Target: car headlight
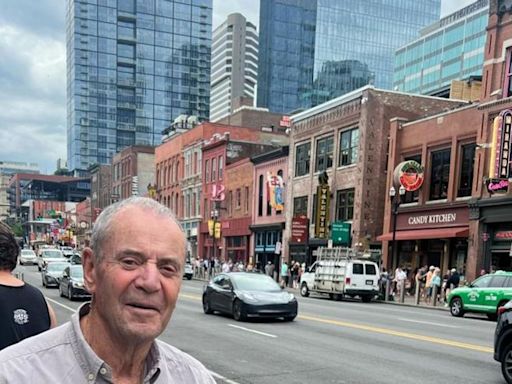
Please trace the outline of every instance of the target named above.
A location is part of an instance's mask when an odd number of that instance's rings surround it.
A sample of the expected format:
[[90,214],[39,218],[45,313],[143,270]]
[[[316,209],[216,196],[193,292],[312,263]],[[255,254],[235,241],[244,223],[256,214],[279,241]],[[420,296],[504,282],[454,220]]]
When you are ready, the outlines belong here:
[[254,295],[250,293],[242,293],[239,295],[241,299],[249,303],[257,303],[258,301]]
[[82,288],[83,286],[83,284],[78,282],[72,282],[72,286],[75,288]]
[[296,299],[294,295],[289,293],[289,297],[288,301],[291,302],[297,301],[296,300]]

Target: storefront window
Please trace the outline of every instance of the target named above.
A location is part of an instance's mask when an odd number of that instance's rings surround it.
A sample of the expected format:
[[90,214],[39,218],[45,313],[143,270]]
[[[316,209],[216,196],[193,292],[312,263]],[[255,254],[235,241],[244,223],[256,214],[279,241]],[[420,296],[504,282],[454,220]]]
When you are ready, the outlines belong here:
[[343,166],[356,163],[357,161],[358,150],[359,142],[359,129],[355,128],[347,131],[342,132],[340,136],[340,149],[339,166]]
[[320,139],[317,141],[316,152],[315,172],[323,171],[327,169],[332,167],[333,153],[333,135],[325,138]]
[[345,190],[341,190],[337,191],[336,200],[336,220],[343,221],[352,220],[353,216],[354,200],[354,189],[349,189]]
[[460,175],[459,186],[458,190],[457,197],[471,196],[471,192],[473,179],[474,159],[476,146],[475,142],[470,144],[464,145],[462,147],[462,155]]
[[[403,203],[411,203],[418,202],[419,198],[419,189],[415,191],[406,191],[406,192],[403,198]],[[410,156],[404,158],[404,161],[414,161],[418,163],[419,164],[421,164],[421,154]]]
[[450,168],[450,149],[443,150],[432,152],[431,159],[431,170],[430,193],[429,200],[447,199]]
[[296,177],[305,175],[309,173],[310,169],[310,149],[311,145],[309,142],[296,146],[295,163],[295,175]]
[[308,196],[301,196],[303,197],[298,197],[294,198],[294,211],[293,209],[294,216],[305,215],[307,215]]

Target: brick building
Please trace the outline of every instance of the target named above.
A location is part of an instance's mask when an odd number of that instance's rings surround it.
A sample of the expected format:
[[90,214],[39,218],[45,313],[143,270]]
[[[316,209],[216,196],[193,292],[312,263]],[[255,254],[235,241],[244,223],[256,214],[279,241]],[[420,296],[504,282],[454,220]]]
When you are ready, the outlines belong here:
[[[204,141],[227,134],[231,140],[239,140],[250,143],[258,143],[262,142],[275,145],[286,145],[289,139],[283,134],[263,131],[259,128],[236,127],[223,124],[206,122],[188,129],[184,129],[172,136],[155,149],[156,179],[156,199],[167,206],[174,212],[182,224],[186,233],[189,245],[188,252],[190,257],[204,257],[203,243],[199,244],[199,226],[202,221],[204,233],[208,233],[206,221],[210,216],[211,211],[209,202],[205,205],[203,200],[205,175],[204,170],[205,164],[203,150]],[[212,173],[212,159],[208,159],[208,175]],[[217,159],[214,169],[218,175],[219,169],[219,164]],[[221,169],[227,164],[224,162]]]
[[[222,261],[230,257],[234,262],[240,261],[246,264],[255,262],[249,257],[250,241],[251,210],[253,195],[253,165],[250,161],[250,157],[276,148],[287,143],[287,137],[275,134],[271,136],[263,132],[252,130],[260,136],[250,141],[232,138],[231,134],[215,135],[209,140],[205,141],[203,145],[202,163],[203,177],[201,204],[202,219],[199,241],[200,258],[218,258]],[[271,144],[273,137],[274,145]]]
[[[412,271],[425,265],[432,265],[440,267],[443,274],[455,267],[464,275],[468,250],[469,220],[468,202],[477,183],[473,172],[474,158],[477,151],[476,142],[480,113],[476,104],[410,122],[402,118],[392,119],[390,130],[387,182],[386,192],[393,186],[395,193],[394,201],[389,196],[385,201],[385,214],[383,234],[377,238],[383,242],[384,265],[392,270],[400,265]],[[397,178],[401,176],[401,172],[416,175],[424,180],[418,190],[406,192],[400,197],[400,182]],[[422,166],[422,172],[418,172],[407,165],[411,160]],[[395,227],[393,244],[393,226],[395,222]]]
[[285,226],[285,211],[287,207],[284,203],[288,177],[288,161],[289,147],[286,146],[251,158],[254,168],[253,184],[254,188],[252,208],[252,223],[250,227],[252,232],[250,254],[256,262],[264,266],[270,261],[276,266],[279,262],[282,246],[283,231]]
[[113,200],[112,195],[112,178],[111,165],[96,164],[89,167],[88,169],[91,179],[91,195],[90,193],[93,216],[93,223],[102,210],[112,203]]
[[[313,251],[319,246],[327,244],[332,235],[332,226],[343,226],[350,236],[344,240],[346,244],[363,248],[381,248],[377,236],[381,234],[384,215],[384,202],[387,198],[386,182],[389,121],[396,116],[413,119],[458,107],[465,102],[381,90],[367,86],[290,117],[292,121],[290,142],[289,171],[286,205],[291,208],[286,210],[286,226],[283,247],[283,260],[296,260],[310,264],[314,258]],[[309,233],[305,242],[294,242],[292,238],[292,219],[302,217],[310,218]]]
[[113,156],[112,163],[112,200],[115,201],[125,199],[133,195],[148,196],[149,192],[150,186],[154,184],[155,176],[155,148],[151,146],[146,146],[138,145],[128,147]]
[[[508,1],[490,0],[489,17],[480,101],[468,107],[437,115],[418,121],[407,122],[397,118],[391,123],[390,155],[388,167],[394,167],[403,160],[414,158],[421,161],[424,168],[425,183],[415,194],[405,194],[396,215],[396,258],[385,255],[387,265],[394,268],[399,262],[414,267],[427,263],[440,266],[444,272],[449,268],[456,267],[469,281],[479,275],[482,269],[487,271],[499,269],[512,270],[511,252],[512,246],[512,196],[509,186],[511,175],[512,84],[510,80],[512,52],[512,6]],[[388,199],[386,205],[386,216],[382,239],[385,243],[392,238],[392,202]],[[387,187],[391,187],[392,175],[388,174]]]

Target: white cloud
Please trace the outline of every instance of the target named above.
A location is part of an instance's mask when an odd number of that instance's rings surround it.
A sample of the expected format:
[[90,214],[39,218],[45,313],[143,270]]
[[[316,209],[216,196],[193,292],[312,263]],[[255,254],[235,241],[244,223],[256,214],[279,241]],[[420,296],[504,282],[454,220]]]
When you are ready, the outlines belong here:
[[476,1],[477,0],[442,0],[441,3],[441,17],[447,16],[448,15]]

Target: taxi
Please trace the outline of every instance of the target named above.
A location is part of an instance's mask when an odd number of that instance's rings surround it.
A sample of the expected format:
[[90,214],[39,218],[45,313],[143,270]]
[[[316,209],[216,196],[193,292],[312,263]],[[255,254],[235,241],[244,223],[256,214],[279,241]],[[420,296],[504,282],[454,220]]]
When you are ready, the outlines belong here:
[[512,299],[512,272],[498,271],[497,272],[481,276],[469,284],[452,290],[448,296],[447,301],[449,304],[450,312],[452,316],[460,317],[469,312],[478,313],[485,313],[491,319],[496,319],[498,308]]

